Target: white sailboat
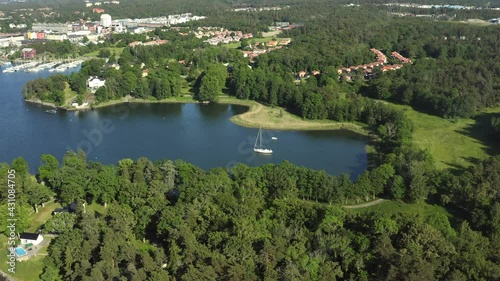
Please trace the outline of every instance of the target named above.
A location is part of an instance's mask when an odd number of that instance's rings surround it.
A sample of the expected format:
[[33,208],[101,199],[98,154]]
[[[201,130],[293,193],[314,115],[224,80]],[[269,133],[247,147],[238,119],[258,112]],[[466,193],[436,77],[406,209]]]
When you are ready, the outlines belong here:
[[262,131],[260,127],[259,130],[254,146],[254,151],[258,153],[265,154],[271,154],[274,152],[270,149],[263,148],[262,143]]

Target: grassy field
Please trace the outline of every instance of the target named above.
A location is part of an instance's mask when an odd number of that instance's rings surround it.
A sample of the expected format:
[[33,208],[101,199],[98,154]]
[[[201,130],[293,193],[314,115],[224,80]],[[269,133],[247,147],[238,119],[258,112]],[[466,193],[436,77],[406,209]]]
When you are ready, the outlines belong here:
[[76,99],[77,95],[77,93],[71,89],[68,83],[66,83],[66,88],[64,89],[65,97],[65,104],[71,104],[74,99]]
[[38,230],[51,216],[52,212],[57,208],[60,208],[61,206],[59,203],[51,202],[47,204],[46,203],[44,207],[40,208],[38,213],[32,213],[33,219],[31,226],[28,228],[28,232],[34,232]]
[[444,214],[449,217],[452,217],[452,215],[448,213],[446,209],[440,206],[423,203],[412,204],[390,200],[386,200],[381,203],[366,208],[350,209],[350,211],[355,213],[372,212],[381,212],[390,215],[397,213],[410,214],[417,214],[425,217],[433,214],[440,213]]
[[327,130],[344,129],[354,131],[361,134],[368,134],[366,127],[360,124],[335,122],[325,120],[317,121],[305,120],[297,116],[290,113],[279,107],[268,107],[253,101],[245,100],[241,100],[231,97],[220,97],[219,103],[244,105],[250,107],[249,112],[231,117],[231,121],[241,126],[257,128],[260,127],[267,129],[288,130]]
[[263,32],[262,35],[264,37],[268,37],[266,38],[273,37],[277,36],[277,35],[282,33],[282,31],[280,30],[275,30],[277,31]]
[[94,213],[96,212],[102,214],[106,214],[106,208],[105,210],[104,206],[94,202],[95,203],[89,204],[91,205],[86,206],[86,210],[90,213]]
[[414,143],[422,149],[428,149],[432,155],[438,168],[463,168],[475,163],[478,160],[486,158],[491,153],[498,152],[498,148],[494,149],[494,144],[488,141],[488,137],[486,134],[489,124],[489,114],[500,114],[500,108],[486,110],[482,114],[475,118],[461,119],[454,121],[415,111],[410,106],[392,105],[403,110],[404,110],[407,116],[414,122],[415,128],[413,135]]
[[[124,48],[122,47],[109,47],[104,49],[108,49],[112,52],[110,53],[115,53],[116,56],[119,57],[123,51]],[[83,55],[86,57],[97,57],[99,53],[99,50]]]

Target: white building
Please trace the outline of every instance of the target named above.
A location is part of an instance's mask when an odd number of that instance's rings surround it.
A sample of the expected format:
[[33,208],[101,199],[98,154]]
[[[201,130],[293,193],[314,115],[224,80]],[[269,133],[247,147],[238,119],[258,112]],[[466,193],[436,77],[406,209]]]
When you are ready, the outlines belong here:
[[93,93],[95,93],[96,92],[98,88],[105,86],[105,80],[101,80],[97,77],[90,77],[87,81],[87,86],[89,90]]
[[116,22],[118,23],[112,23],[111,26],[114,32],[121,33],[125,30],[124,29],[123,26],[121,22]]
[[110,15],[108,14],[102,14],[100,18],[101,19],[100,23],[101,21],[101,26],[106,27],[110,27],[112,23],[112,19]]
[[68,39],[68,38],[67,34],[47,34],[46,37],[47,40],[52,41],[63,41]]
[[20,236],[21,244],[32,244],[35,246],[39,244],[43,241],[43,237],[41,234],[31,233],[21,233]]

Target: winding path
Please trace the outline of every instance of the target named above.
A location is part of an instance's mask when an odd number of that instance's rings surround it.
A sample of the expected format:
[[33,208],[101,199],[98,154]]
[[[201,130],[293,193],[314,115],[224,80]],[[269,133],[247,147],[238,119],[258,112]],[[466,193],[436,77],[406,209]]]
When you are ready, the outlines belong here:
[[351,205],[345,205],[342,207],[349,209],[353,209],[364,208],[376,205],[381,203],[385,201],[385,199],[380,198],[373,201],[361,204]]

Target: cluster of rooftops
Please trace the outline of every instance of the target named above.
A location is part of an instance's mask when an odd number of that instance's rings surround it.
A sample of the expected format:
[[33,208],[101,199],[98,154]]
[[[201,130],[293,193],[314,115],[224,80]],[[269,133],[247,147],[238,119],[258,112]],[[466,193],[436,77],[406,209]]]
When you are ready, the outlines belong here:
[[[386,65],[388,61],[386,56],[380,50],[373,48],[369,49],[377,56],[377,61],[371,63],[360,65],[345,67],[338,69],[338,74],[346,73],[350,73],[352,71],[357,71],[362,69],[365,74],[371,74],[374,68],[381,67],[382,72],[399,69],[404,66],[401,64]],[[403,56],[394,50],[391,54],[394,58],[398,59],[403,64],[407,63],[411,63],[411,60]]]

